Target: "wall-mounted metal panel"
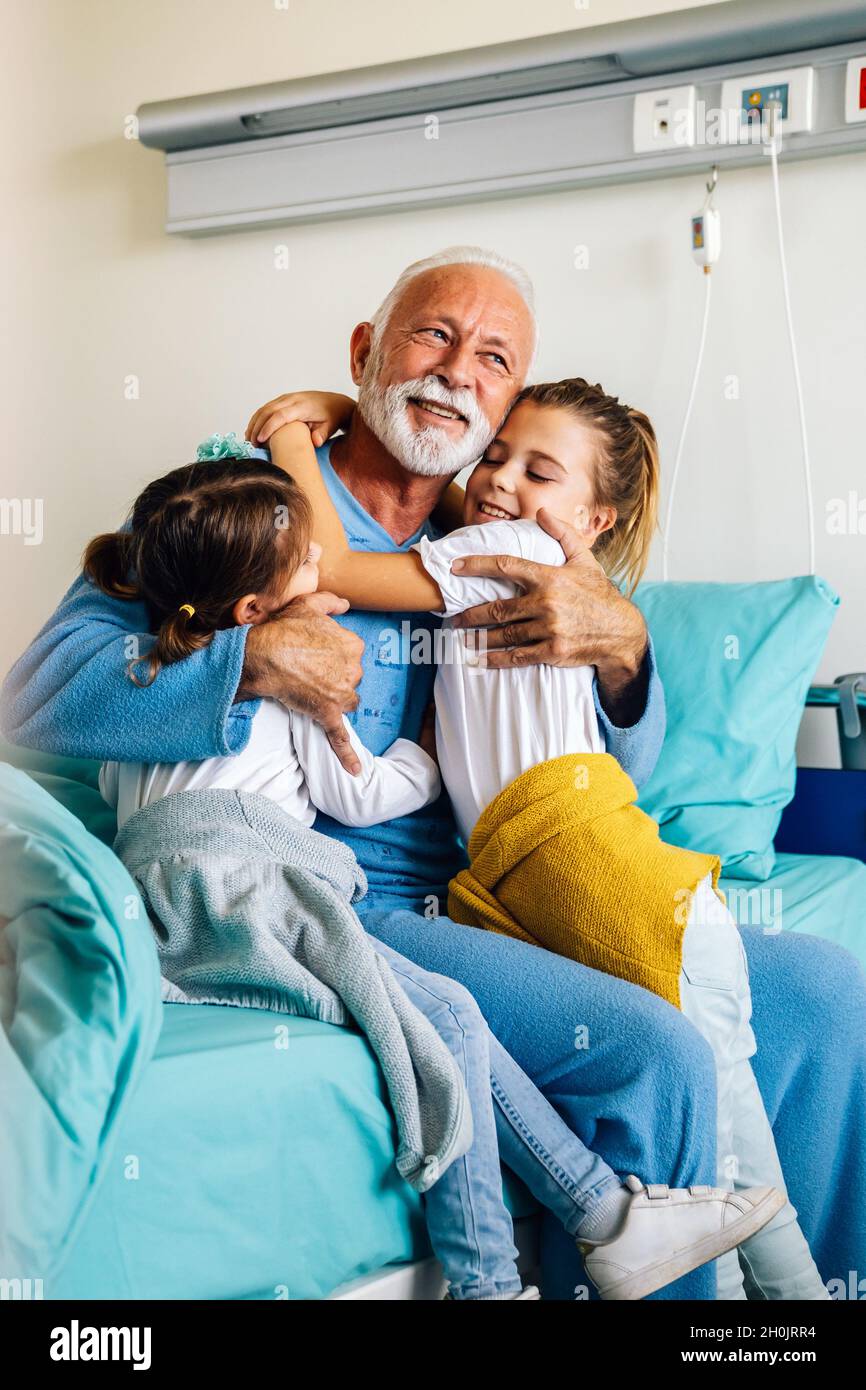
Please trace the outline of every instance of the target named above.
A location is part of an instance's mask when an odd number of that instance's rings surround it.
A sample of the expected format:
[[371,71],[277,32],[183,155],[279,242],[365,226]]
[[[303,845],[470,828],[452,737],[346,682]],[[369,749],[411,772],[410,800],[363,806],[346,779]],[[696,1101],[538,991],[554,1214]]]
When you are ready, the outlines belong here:
[[584,26],[547,36],[348,71],[143,105],[138,112],[140,138],[145,145],[173,152],[357,124],[395,117],[453,110],[488,102],[573,90],[590,84],[654,76],[776,54],[841,44],[864,38],[866,13],[860,0],[726,0],[682,11],[612,24]]
[[[167,154],[169,232],[200,233],[349,216],[401,208],[412,208],[684,173],[715,162],[724,167],[763,161],[761,146],[699,143],[692,147],[638,155],[633,152],[632,120],[635,92],[666,86],[670,79],[660,76],[600,83],[564,93],[550,93],[272,138]],[[813,130],[785,137],[782,158],[806,157],[866,149],[866,127],[845,122],[845,61],[866,49],[866,11],[862,11],[864,38],[859,45],[761,55],[751,60],[677,72],[677,83],[695,83],[699,109],[718,110],[723,79],[751,73],[814,64],[816,101]]]

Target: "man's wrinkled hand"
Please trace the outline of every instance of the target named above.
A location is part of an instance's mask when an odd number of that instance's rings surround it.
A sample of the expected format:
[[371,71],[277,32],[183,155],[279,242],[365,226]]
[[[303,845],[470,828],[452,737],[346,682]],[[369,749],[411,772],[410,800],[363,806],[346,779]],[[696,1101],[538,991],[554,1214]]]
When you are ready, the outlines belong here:
[[362,678],[363,639],[334,621],[331,615],[345,613],[349,602],[325,591],[295,599],[280,617],[248,630],[245,663],[237,698],[266,697],[276,699],[290,709],[309,716],[322,727],[341,764],[353,775],[360,772],[360,763],[350,741],[342,715],[358,706],[356,687]]
[[649,640],[642,614],[610,581],[578,531],[542,508],[537,515],[538,523],[561,544],[566,560],[562,566],[546,565],[511,555],[466,556],[452,563],[453,573],[509,579],[525,591],[514,597],[475,605],[454,618],[454,626],[465,628],[486,627],[486,665],[492,668],[541,664],[596,667],[601,695],[612,719],[632,712],[641,702],[636,687]]

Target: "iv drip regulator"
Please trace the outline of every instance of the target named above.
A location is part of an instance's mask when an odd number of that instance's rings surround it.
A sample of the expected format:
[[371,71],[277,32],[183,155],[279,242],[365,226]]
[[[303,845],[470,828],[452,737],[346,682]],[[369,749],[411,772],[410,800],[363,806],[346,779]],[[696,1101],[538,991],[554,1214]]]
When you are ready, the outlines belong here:
[[718,166],[714,165],[710,177],[706,185],[706,197],[700,212],[691,218],[691,234],[692,254],[695,261],[708,274],[720,256],[721,246],[720,214],[714,203],[714,195],[718,179]]

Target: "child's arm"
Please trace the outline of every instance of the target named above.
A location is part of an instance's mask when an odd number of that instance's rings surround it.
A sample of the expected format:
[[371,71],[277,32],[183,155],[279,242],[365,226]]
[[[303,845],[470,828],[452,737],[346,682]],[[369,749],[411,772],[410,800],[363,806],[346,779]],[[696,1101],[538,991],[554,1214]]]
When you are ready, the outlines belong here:
[[[332,565],[348,552],[348,543],[344,529],[323,479],[308,425],[299,422],[282,425],[270,438],[270,449],[272,461],[290,476],[309,498],[313,514],[312,538],[324,548],[320,562],[320,573],[323,577]],[[321,583],[321,588],[332,588],[330,584]]]
[[311,800],[316,807],[346,826],[366,827],[407,815],[435,800],[442,789],[437,763],[417,744],[404,738],[397,738],[381,756],[374,756],[361,741],[350,724],[344,719],[352,745],[361,763],[361,771],[356,775],[348,774],[336,758],[321,728],[305,715],[292,713],[290,717],[295,750],[306,780]]
[[282,426],[269,439],[273,462],[289,474],[308,496],[313,510],[313,539],[324,548],[319,564],[320,588],[347,598],[352,607],[371,610],[442,611],[442,597],[438,584],[429,576],[416,552],[384,554],[350,551],[344,529],[323,479],[308,427],[298,422]]

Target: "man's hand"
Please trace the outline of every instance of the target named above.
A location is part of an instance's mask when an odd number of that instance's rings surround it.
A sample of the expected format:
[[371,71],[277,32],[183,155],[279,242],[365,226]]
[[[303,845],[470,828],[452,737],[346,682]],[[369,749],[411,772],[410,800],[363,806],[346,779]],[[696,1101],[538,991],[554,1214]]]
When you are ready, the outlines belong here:
[[309,391],[286,393],[265,404],[255,412],[248,423],[245,438],[255,445],[265,445],[275,431],[284,424],[299,422],[308,426],[314,446],[322,446],[336,431],[349,427],[356,403],[351,398],[337,393]]
[[647,677],[643,663],[649,640],[642,614],[609,580],[576,529],[557,519],[545,507],[536,514],[539,524],[560,543],[567,559],[563,566],[545,565],[510,555],[465,557],[452,563],[452,571],[469,575],[507,578],[523,586],[524,594],[473,606],[454,618],[455,627],[487,627],[486,664],[492,668],[545,664],[564,666],[594,665],[597,671],[599,694],[611,722],[625,728],[637,721],[645,708]]
[[345,769],[354,775],[360,772],[360,763],[351,745],[342,716],[357,707],[358,697],[354,690],[362,676],[363,641],[355,633],[340,626],[328,615],[347,611],[348,601],[324,591],[293,600],[281,618],[250,628],[247,637],[245,662],[237,699],[264,697],[276,698],[288,708],[311,716],[323,729],[333,749]]

